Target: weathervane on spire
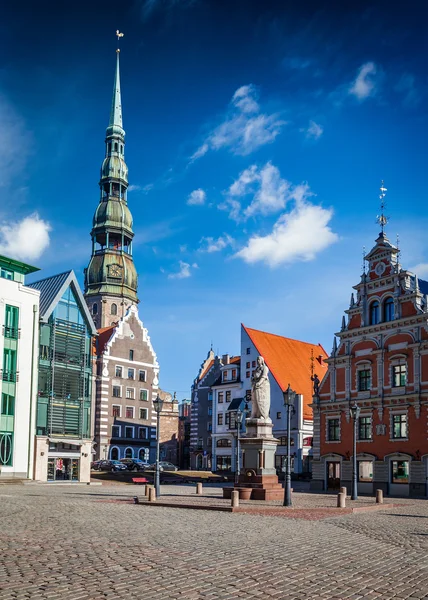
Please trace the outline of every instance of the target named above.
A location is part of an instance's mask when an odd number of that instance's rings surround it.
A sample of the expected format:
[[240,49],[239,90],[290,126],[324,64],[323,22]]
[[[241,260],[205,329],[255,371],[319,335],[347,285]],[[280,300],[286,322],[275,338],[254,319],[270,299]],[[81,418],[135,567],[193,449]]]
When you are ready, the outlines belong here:
[[367,247],[363,246],[362,253],[362,274],[365,275],[366,273],[366,263],[365,265],[366,257],[366,248]]
[[[117,28],[116,33],[116,34],[118,41],[118,45],[119,47],[120,37],[121,39],[124,35],[124,33],[121,33]],[[120,52],[120,50],[121,49],[117,48],[117,52]]]
[[380,202],[381,214],[377,216],[376,221],[381,227],[381,232],[383,235],[385,226],[388,222],[388,218],[384,213],[384,211],[386,207],[386,203],[384,199],[386,195],[387,190],[388,189],[384,187],[384,182],[383,180],[381,181],[380,192],[379,196]]

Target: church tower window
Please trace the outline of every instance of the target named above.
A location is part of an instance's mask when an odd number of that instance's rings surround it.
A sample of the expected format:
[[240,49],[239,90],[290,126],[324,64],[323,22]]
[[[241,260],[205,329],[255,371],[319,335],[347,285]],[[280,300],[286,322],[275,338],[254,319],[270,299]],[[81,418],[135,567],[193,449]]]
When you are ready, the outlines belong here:
[[114,302],[111,306],[111,315],[117,315],[117,304],[115,303]]
[[97,303],[94,303],[92,309],[92,313],[93,315],[97,315],[98,311],[98,307]]

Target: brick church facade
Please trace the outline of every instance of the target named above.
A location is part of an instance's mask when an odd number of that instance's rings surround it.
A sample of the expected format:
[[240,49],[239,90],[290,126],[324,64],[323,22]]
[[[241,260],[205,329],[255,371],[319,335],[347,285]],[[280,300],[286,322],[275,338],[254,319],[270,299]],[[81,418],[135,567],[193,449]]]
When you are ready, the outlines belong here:
[[428,283],[400,266],[400,250],[389,241],[383,230],[385,222],[381,220],[382,230],[373,248],[365,258],[368,264],[353,294],[340,331],[335,338],[332,352],[328,360],[328,370],[313,400],[314,424],[314,454],[312,468],[312,489],[335,489],[343,485],[350,488],[352,475],[353,425],[351,406],[357,404],[360,410],[357,426],[358,489],[360,493],[373,493],[378,488],[391,495],[426,497],[428,477]]

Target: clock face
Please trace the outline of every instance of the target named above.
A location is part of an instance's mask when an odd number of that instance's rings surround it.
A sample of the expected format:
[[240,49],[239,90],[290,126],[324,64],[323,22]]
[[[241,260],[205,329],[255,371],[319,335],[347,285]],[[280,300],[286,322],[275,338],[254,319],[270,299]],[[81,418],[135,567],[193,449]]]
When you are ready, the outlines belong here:
[[120,278],[122,275],[122,267],[121,269],[120,265],[110,265],[109,270],[109,276],[111,277],[115,277]]
[[386,268],[386,266],[384,262],[380,262],[376,265],[375,269],[375,273],[379,276],[381,276],[384,272]]

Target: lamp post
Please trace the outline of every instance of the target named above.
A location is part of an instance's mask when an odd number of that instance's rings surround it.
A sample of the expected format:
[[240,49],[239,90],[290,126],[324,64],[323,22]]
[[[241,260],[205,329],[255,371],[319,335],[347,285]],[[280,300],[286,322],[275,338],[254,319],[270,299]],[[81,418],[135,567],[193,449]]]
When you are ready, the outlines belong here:
[[351,500],[358,500],[358,494],[357,471],[357,452],[356,448],[357,434],[358,418],[360,413],[360,409],[356,403],[350,407],[353,423],[353,468],[352,485],[352,489]]
[[159,466],[160,448],[160,414],[162,410],[163,405],[163,401],[158,394],[156,398],[153,402],[153,406],[155,411],[156,411],[157,417],[156,442],[156,457],[155,480],[155,484],[156,498],[160,497],[160,470]]
[[287,390],[283,392],[284,402],[284,406],[286,409],[287,431],[287,443],[286,466],[286,472],[284,492],[284,500],[283,505],[288,507],[292,506],[291,491],[291,476],[290,453],[290,441],[291,419],[291,415],[294,410],[294,405],[296,394],[291,388],[289,383]]

